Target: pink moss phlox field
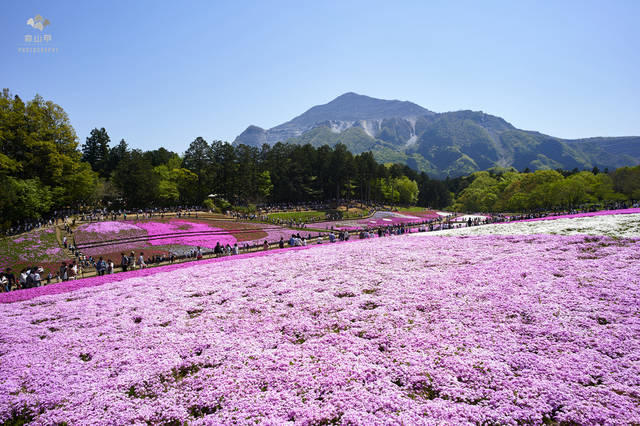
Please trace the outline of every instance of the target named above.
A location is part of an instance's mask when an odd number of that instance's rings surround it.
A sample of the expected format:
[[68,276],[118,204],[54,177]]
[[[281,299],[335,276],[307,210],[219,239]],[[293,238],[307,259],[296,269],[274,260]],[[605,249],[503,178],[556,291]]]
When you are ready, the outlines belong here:
[[239,242],[238,245],[244,245],[245,243],[250,245],[263,243],[266,239],[270,243],[274,243],[279,241],[281,237],[286,241],[288,241],[292,234],[300,233],[302,236],[306,236],[310,233],[314,236],[317,236],[317,232],[308,232],[303,230],[296,230],[288,229],[284,227],[278,227],[274,225],[270,224],[268,225],[261,225],[260,227],[263,231],[267,233],[267,236],[262,238],[257,238],[252,240]]
[[45,252],[48,255],[57,255],[62,253],[62,249],[58,247],[51,247],[53,248],[46,249]]
[[580,236],[525,236],[425,237],[392,237],[341,244],[326,244],[303,250],[285,250],[264,256],[194,264],[63,294],[41,296],[27,301],[0,305],[0,422],[30,413],[37,424],[167,424],[295,423],[306,424],[350,423],[355,424],[563,424],[639,424],[640,348],[640,241]]
[[80,229],[86,232],[93,233],[98,233],[102,234],[111,233],[118,233],[122,231],[135,230],[141,229],[139,227],[131,223],[119,221],[107,221],[103,222],[96,222],[81,226]]
[[567,218],[573,218],[588,217],[608,215],[623,214],[636,214],[640,213],[640,208],[627,208],[629,209],[608,210],[604,210],[592,212],[579,213],[573,214],[566,214],[543,217],[530,219],[525,219],[512,222],[523,222],[534,221],[547,220]]
[[438,214],[438,212],[431,210],[424,210],[422,211],[418,211],[402,212],[400,213],[405,215],[412,216],[416,216],[425,219],[437,219],[443,217]]
[[[112,241],[131,238],[142,238],[148,235],[146,231],[132,223],[119,221],[107,221],[86,224],[79,226],[74,235],[75,241],[80,247],[83,254],[96,256],[106,253],[133,250],[147,245],[146,241],[125,242]],[[83,247],[84,244],[107,242],[112,242],[111,244],[106,244],[93,247]]]
[[332,229],[346,231],[355,231],[373,227],[403,225],[425,222],[427,220],[439,217],[436,213],[425,212],[421,215],[413,215],[409,213],[401,213],[386,211],[375,212],[371,217],[364,219],[357,219],[328,222],[321,222],[310,225],[311,227],[319,229]]
[[[132,223],[115,221],[98,222],[80,226],[76,235],[76,243],[81,244],[107,242],[113,240],[132,238],[140,238],[140,240],[118,242],[114,241],[113,244],[101,245],[94,247],[81,247],[83,253],[87,255],[98,255],[103,253],[125,251],[143,248],[147,246],[160,246],[173,245],[198,246],[205,248],[214,248],[218,242],[224,245],[228,244],[233,245],[237,240],[226,231],[203,223],[178,220],[173,220],[169,222],[162,222],[148,221]],[[177,234],[161,238],[151,238],[147,240],[142,237],[151,237],[164,234]],[[192,232],[210,233],[206,235],[176,235],[182,233],[194,233]]]
[[155,238],[149,240],[149,244],[154,246],[161,245],[182,245],[199,246],[209,248],[214,248],[218,242],[223,245],[229,244],[232,245],[237,241],[228,231],[210,226],[208,224],[178,220],[173,220],[170,222],[139,222],[135,225],[147,231],[149,236],[185,232],[209,232],[209,235],[177,235],[164,238]]
[[[37,297],[71,292],[80,289],[98,286],[109,283],[122,281],[131,278],[152,276],[161,272],[168,272],[188,266],[183,263],[177,263],[151,268],[130,270],[126,272],[122,272],[58,283],[54,283],[44,286],[5,293],[0,293],[0,304],[5,303],[11,303],[29,300]],[[314,247],[314,245],[301,247],[290,247],[283,249],[273,249],[269,251],[264,251],[245,253],[230,257],[226,256],[196,261],[200,265],[214,262],[223,262],[235,259],[246,259],[256,257],[260,257],[284,251],[290,251],[302,250]]]

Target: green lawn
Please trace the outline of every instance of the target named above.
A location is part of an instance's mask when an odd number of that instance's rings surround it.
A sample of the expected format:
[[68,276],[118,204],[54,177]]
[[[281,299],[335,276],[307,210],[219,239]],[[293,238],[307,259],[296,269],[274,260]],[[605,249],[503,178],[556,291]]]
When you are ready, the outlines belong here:
[[364,210],[360,208],[351,208],[347,211],[345,210],[341,210],[343,214],[343,220],[346,219],[358,219],[363,217],[367,215],[368,211]]
[[424,207],[414,206],[412,207],[403,207],[398,209],[399,211],[408,212],[418,212],[430,210]]
[[307,222],[313,220],[324,220],[326,217],[326,212],[322,211],[302,211],[298,212],[288,212],[272,213],[268,215],[269,219],[278,219],[286,221],[293,220],[299,221],[303,221]]

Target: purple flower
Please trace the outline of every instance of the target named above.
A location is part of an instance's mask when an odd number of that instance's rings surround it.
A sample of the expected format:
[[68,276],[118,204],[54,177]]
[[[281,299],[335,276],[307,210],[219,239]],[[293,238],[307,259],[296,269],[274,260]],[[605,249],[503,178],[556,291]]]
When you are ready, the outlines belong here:
[[602,237],[540,235],[522,236],[437,237],[424,234],[419,237],[380,238],[231,257],[96,278],[0,295],[0,301],[10,302],[15,293],[31,295],[31,299],[0,304],[0,421],[7,422],[22,414],[39,424],[181,423],[212,424],[247,423],[352,423],[356,424],[495,423],[505,424],[528,423],[628,424],[640,422],[638,400],[640,339],[639,240]]

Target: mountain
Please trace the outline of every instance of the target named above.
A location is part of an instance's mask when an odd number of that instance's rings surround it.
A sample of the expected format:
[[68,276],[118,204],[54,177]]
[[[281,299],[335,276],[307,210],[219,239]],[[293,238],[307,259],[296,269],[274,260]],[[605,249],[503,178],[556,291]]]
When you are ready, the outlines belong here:
[[267,130],[254,126],[249,126],[234,142],[238,144],[243,143],[248,145],[259,146],[265,141],[270,144],[300,136],[305,132],[321,125],[329,128],[336,132],[340,132],[355,126],[363,128],[368,135],[374,137],[379,130],[381,121],[387,118],[404,118],[410,120],[420,116],[434,115],[434,113],[411,102],[394,100],[382,100],[350,92],[342,95],[327,104],[315,106],[304,113],[287,122]]
[[417,170],[424,171],[434,177],[459,176],[496,166],[535,170],[549,168],[577,169],[612,168],[640,164],[640,137],[603,137],[571,140],[558,138],[537,132],[518,129],[500,117],[476,111],[462,111],[435,113],[409,101],[383,100],[349,92],[326,104],[315,106],[292,120],[267,130],[251,125],[235,139],[234,144],[245,144],[253,146],[272,145],[278,142],[309,144],[317,147],[327,144],[331,146],[342,142],[354,154],[371,151],[378,161],[404,163]]

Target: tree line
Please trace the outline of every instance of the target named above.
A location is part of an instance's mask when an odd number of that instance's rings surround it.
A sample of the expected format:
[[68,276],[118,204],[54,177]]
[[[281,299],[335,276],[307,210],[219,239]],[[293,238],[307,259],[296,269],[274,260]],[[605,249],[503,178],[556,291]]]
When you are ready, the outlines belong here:
[[83,158],[98,175],[99,199],[114,205],[121,204],[128,207],[185,205],[200,205],[212,195],[237,206],[246,206],[252,203],[306,202],[336,199],[356,199],[381,203],[435,205],[443,207],[450,203],[450,193],[442,182],[429,179],[424,173],[420,174],[404,165],[385,165],[377,163],[370,152],[354,155],[341,144],[316,148],[310,145],[297,145],[278,143],[272,146],[266,144],[259,148],[245,145],[234,145],[218,140],[209,143],[202,136],[195,139],[182,156],[162,148],[150,151],[130,150],[124,140],[112,147],[106,129],[93,129],[81,149]]
[[518,172],[512,169],[495,169],[453,179],[435,180],[404,165],[377,163],[370,152],[353,155],[342,144],[318,147],[279,143],[258,148],[245,145],[234,145],[218,140],[208,142],[201,137],[196,138],[182,155],[163,148],[147,151],[131,149],[124,139],[113,145],[105,128],[94,128],[81,146],[67,115],[61,107],[38,96],[26,103],[5,88],[0,97],[0,227],[5,228],[23,220],[37,220],[61,209],[98,206],[124,209],[185,205],[203,205],[212,195],[236,206],[264,203],[322,201],[336,199],[357,199],[374,203],[410,205],[471,211],[526,211],[561,207],[601,201],[640,199],[640,166],[620,168],[612,172],[546,170]]
[[610,173],[607,171],[601,172],[597,167],[590,171],[538,170],[534,172],[519,172],[512,170],[499,169],[477,172],[458,180],[458,193],[452,208],[459,211],[512,212],[528,212],[540,210],[567,209],[592,204],[640,200],[640,166],[619,168]]
[[106,128],[94,128],[81,146],[67,115],[61,107],[38,96],[26,103],[5,88],[0,98],[0,227],[6,227],[23,220],[36,220],[63,209],[96,206],[119,208],[139,208],[182,205],[201,205],[213,194],[234,204],[296,202],[342,198],[369,200],[374,202],[446,206],[451,200],[449,191],[442,182],[434,180],[403,165],[383,165],[376,162],[370,152],[353,156],[344,145],[319,147],[279,144],[257,148],[244,145],[237,146],[217,140],[209,143],[201,137],[196,138],[183,155],[162,148],[146,151],[130,148],[124,139],[113,145]]

